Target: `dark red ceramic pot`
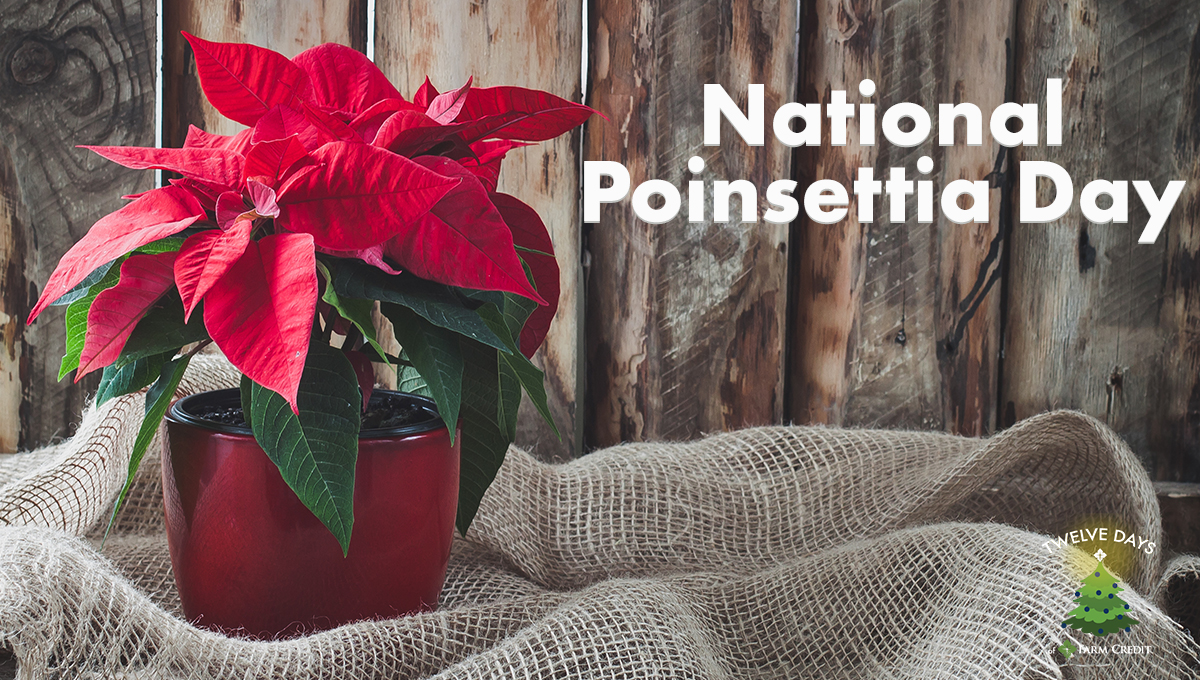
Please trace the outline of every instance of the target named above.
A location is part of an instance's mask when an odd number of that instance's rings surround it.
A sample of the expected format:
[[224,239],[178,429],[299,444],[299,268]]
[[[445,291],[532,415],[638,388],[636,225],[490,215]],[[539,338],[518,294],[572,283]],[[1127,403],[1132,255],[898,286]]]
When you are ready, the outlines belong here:
[[364,619],[385,619],[435,608],[443,584],[454,530],[459,476],[459,437],[451,447],[448,432],[430,400],[406,394],[419,404],[424,420],[399,428],[361,431],[354,492],[354,524],[347,556],[327,528],[299,501],[246,427],[232,427],[196,417],[205,404],[238,406],[239,390],[223,390],[186,397],[175,403],[167,416],[168,452],[164,451],[163,474],[166,523],[174,575],[186,617],[200,626],[229,634],[261,638],[289,637]]

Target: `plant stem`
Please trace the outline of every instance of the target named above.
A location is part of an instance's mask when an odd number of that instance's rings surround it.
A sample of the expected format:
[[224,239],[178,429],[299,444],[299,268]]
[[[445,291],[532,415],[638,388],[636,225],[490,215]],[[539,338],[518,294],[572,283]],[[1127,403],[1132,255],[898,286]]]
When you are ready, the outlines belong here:
[[210,338],[198,342],[192,349],[184,353],[184,356],[188,357],[189,359],[194,356],[205,347],[214,341]]

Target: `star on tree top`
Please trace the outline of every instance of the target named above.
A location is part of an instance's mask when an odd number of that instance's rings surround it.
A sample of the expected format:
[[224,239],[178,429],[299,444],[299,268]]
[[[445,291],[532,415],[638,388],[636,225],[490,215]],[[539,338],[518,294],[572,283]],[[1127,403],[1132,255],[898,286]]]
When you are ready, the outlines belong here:
[[1101,548],[1093,555],[1097,560],[1102,562],[1107,555]]

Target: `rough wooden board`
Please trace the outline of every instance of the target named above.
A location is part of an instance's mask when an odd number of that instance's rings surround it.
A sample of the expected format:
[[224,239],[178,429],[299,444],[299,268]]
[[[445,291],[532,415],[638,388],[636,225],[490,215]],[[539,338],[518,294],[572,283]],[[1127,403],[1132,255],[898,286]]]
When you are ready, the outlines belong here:
[[1200,554],[1200,483],[1156,482],[1155,489],[1162,515],[1165,549],[1178,553]]
[[[385,352],[393,356],[398,356],[402,348],[396,340],[392,324],[380,310],[380,306],[377,301],[372,308],[372,319],[377,332],[377,340]],[[387,389],[396,389],[398,381],[396,366],[376,361],[373,365],[377,386]]]
[[[1102,419],[1122,435],[1153,471],[1156,458],[1172,459],[1173,448],[1194,425],[1186,423],[1198,363],[1195,343],[1177,334],[1188,332],[1187,301],[1193,288],[1191,277],[1179,268],[1196,248],[1193,231],[1181,227],[1195,221],[1195,183],[1177,207],[1167,235],[1151,246],[1136,243],[1148,216],[1130,185],[1130,223],[1097,225],[1084,220],[1077,201],[1063,218],[1048,225],[1025,225],[1014,215],[1002,400],[1005,424],[1054,408],[1076,408]],[[1050,160],[1064,167],[1075,180],[1075,196],[1090,179],[1150,180],[1159,192],[1170,179],[1194,177],[1196,152],[1177,148],[1176,136],[1181,120],[1182,87],[1188,73],[1188,61],[1200,13],[1195,3],[1166,0],[1136,7],[1116,0],[1076,0],[1065,5],[1025,0],[1019,13],[1017,100],[1043,103],[1046,78],[1064,78],[1064,144],[1060,147],[1019,148],[1017,160]],[[1038,187],[1039,206],[1051,200],[1049,182]],[[1168,478],[1180,469],[1175,461],[1158,472]],[[1012,196],[1015,207],[1020,199],[1019,185]],[[1165,310],[1168,300],[1182,304]]]
[[[859,224],[854,201],[849,218],[834,226],[803,221],[798,230],[794,261],[789,414],[797,422],[938,429],[969,435],[984,434],[994,428],[999,326],[1002,180],[995,172],[1000,149],[985,132],[984,146],[940,147],[937,140],[939,103],[975,102],[986,115],[1005,100],[1006,42],[1012,31],[1012,3],[983,1],[869,2],[851,4],[830,0],[810,4],[804,19],[801,100],[827,104],[832,90],[846,90],[849,103],[875,103],[878,122],[889,105],[914,102],[932,113],[932,137],[917,147],[901,148],[886,141],[877,127],[875,146],[859,144],[859,120],[851,123],[849,145],[832,147],[826,125],[822,147],[799,149],[801,187],[816,179],[833,179],[851,188],[860,167],[872,167],[877,180],[886,180],[891,167],[905,167],[907,180],[932,180],[935,206],[943,186],[956,179],[992,180],[989,223],[954,225],[935,207],[935,223],[922,225],[916,218],[916,196],[909,197],[906,222],[891,224],[885,198],[875,198],[873,223]],[[916,172],[916,160],[922,156],[931,156],[935,169],[927,177]],[[858,95],[859,81],[873,79],[878,91],[868,99]]]
[[186,31],[207,40],[222,42],[247,42],[272,49],[290,57],[310,47],[326,42],[336,42],[365,52],[366,40],[366,0],[191,0],[173,0],[164,4],[164,116],[164,146],[182,146],[189,123],[218,134],[232,134],[244,127],[223,117],[211,107],[201,93],[190,48],[179,32]]
[[120,196],[151,188],[152,176],[125,170],[74,145],[152,145],[154,140],[155,3],[149,0],[113,0],[84,4],[73,4],[4,0],[0,2],[0,39],[5,60],[0,78],[0,260],[6,268],[0,282],[0,331],[5,345],[0,351],[0,452],[35,447],[71,434],[83,409],[87,389],[95,387],[95,376],[77,384],[56,381],[64,346],[63,308],[53,307],[28,328],[24,320],[61,255],[101,217],[124,204]]
[[[376,15],[376,61],[406,96],[411,96],[427,76],[440,91],[459,87],[472,75],[476,86],[514,85],[544,90],[573,101],[580,101],[580,42],[582,33],[580,0],[493,0],[484,3],[467,0],[378,0]],[[579,339],[581,316],[580,220],[578,203],[579,133],[509,152],[500,177],[499,190],[525,201],[539,213],[551,233],[561,274],[559,308],[545,344],[533,360],[546,372],[550,410],[563,437],[558,441],[526,399],[520,411],[517,444],[530,448],[543,459],[569,459],[579,454],[582,420],[578,415],[581,361]]]
[[[795,235],[791,279],[793,313],[789,330],[790,351],[788,393],[790,418],[797,423],[843,424],[854,366],[858,331],[857,319],[862,300],[865,273],[868,225],[858,223],[856,207],[838,225],[812,225],[802,215]],[[881,9],[879,0],[867,1],[854,16],[843,12],[842,0],[819,0],[808,4],[801,23],[802,65],[798,102],[825,103],[834,89],[847,90],[849,101],[856,101],[858,83],[865,78],[879,79],[872,61]],[[820,148],[802,147],[797,152],[799,190],[817,179],[831,179],[850,188],[859,167],[875,167],[876,148],[860,145],[857,125],[852,124],[847,145],[830,150],[828,127],[824,128]],[[877,216],[883,206],[876,204]]]
[[[767,202],[761,200],[758,224],[687,222],[685,197],[682,215],[664,225],[648,225],[635,218],[628,201],[603,207],[599,224],[591,225],[587,318],[589,446],[604,446],[627,440],[692,438],[703,432],[781,421],[783,413],[783,365],[788,227],[760,221]],[[620,161],[630,170],[632,187],[647,179],[662,179],[682,188],[692,178],[685,165],[693,154],[705,159],[706,213],[712,218],[711,181],[747,179],[764,192],[771,181],[791,176],[791,150],[771,139],[764,147],[748,147],[724,121],[720,147],[702,147],[702,86],[720,82],[745,111],[748,83],[765,83],[767,117],[795,93],[797,2],[673,2],[600,0],[591,7],[592,105],[609,116],[610,122],[593,121],[587,130],[586,159]]]
[[[955,146],[934,148],[935,173],[941,172],[934,186],[935,201],[939,199],[942,187],[957,179],[990,181],[989,223],[958,225],[948,220],[937,209],[940,268],[931,274],[932,285],[938,292],[934,344],[940,382],[941,429],[965,435],[985,435],[995,430],[1000,340],[1001,267],[1006,229],[1004,173],[1010,169],[1010,158],[985,132],[983,146],[971,147],[960,141],[966,133],[965,123],[959,122]],[[946,2],[945,30],[940,35],[945,45],[937,91],[937,103],[975,102],[985,114],[1003,103],[1010,80],[1015,1],[978,0],[968,3]],[[935,134],[940,119],[934,116]]]
[[[1156,476],[1162,480],[1200,481],[1200,266],[1200,139],[1200,31],[1193,27],[1186,74],[1182,82],[1181,102],[1174,133],[1174,147],[1170,162],[1163,164],[1173,170],[1170,179],[1183,179],[1187,185],[1165,230],[1166,266],[1163,300],[1159,314],[1159,321],[1165,340],[1159,378],[1153,391],[1150,419],[1149,446],[1156,458]],[[1192,515],[1193,527],[1200,527],[1200,516]]]

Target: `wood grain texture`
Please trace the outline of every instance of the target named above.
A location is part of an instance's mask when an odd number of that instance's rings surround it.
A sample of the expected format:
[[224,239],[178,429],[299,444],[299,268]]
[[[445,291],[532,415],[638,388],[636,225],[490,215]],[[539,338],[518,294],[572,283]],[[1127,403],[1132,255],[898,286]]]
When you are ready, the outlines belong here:
[[[1104,420],[1130,444],[1152,471],[1161,459],[1160,478],[1177,478],[1183,470],[1181,454],[1195,461],[1198,406],[1194,397],[1200,354],[1195,341],[1196,280],[1187,267],[1197,248],[1196,150],[1190,130],[1195,124],[1195,67],[1185,56],[1193,52],[1200,6],[1181,0],[1158,0],[1137,6],[1117,0],[1073,0],[1059,5],[1025,0],[1020,7],[1017,100],[1043,103],[1046,78],[1064,78],[1064,138],[1062,147],[1018,148],[1018,160],[1050,160],[1064,167],[1075,180],[1075,197],[1090,179],[1149,180],[1159,192],[1170,179],[1192,179],[1163,236],[1154,245],[1138,245],[1137,238],[1149,217],[1131,187],[1129,224],[1093,225],[1082,216],[1077,201],[1062,219],[1047,225],[1021,224],[1014,214],[1008,324],[1006,335],[1002,401],[1007,422],[1053,408],[1077,408]],[[1053,198],[1048,181],[1037,188],[1040,206]],[[1185,82],[1194,86],[1185,106]],[[1018,206],[1019,186],[1012,201]]]
[[95,377],[76,384],[56,381],[64,346],[63,308],[51,308],[30,328],[24,320],[61,255],[100,217],[122,206],[121,196],[151,188],[152,175],[125,170],[74,145],[153,145],[155,117],[155,3],[151,0],[103,0],[86,4],[1,0],[0,5],[0,258],[4,271],[0,287],[0,451],[34,447],[70,434],[82,414],[87,389],[95,387]]
[[[986,133],[982,147],[966,146],[964,123],[959,122],[956,146],[938,145],[938,103],[972,102],[987,115],[1006,99],[1006,41],[1012,36],[1012,2],[939,0],[918,2],[820,0],[809,5],[804,20],[803,102],[827,104],[833,90],[847,90],[849,103],[875,103],[877,122],[890,105],[909,101],[929,110],[933,123],[931,138],[914,148],[891,145],[876,128],[876,145],[859,144],[860,121],[851,122],[849,145],[832,147],[827,125],[820,148],[802,147],[798,152],[800,188],[817,179],[833,179],[851,188],[860,167],[874,168],[875,180],[886,180],[891,167],[905,167],[907,180],[932,180],[935,202],[946,184],[957,179],[991,181],[989,223],[956,225],[936,209],[933,224],[918,222],[915,196],[909,197],[906,221],[891,224],[885,198],[875,198],[873,223],[859,223],[854,201],[847,218],[834,226],[804,221],[797,232],[793,271],[789,413],[794,422],[937,429],[975,436],[994,429],[999,330],[1003,154]],[[862,79],[873,79],[878,91],[871,98],[860,97],[858,87]],[[916,172],[916,160],[930,155],[935,169],[927,177]]]
[[1182,554],[1200,554],[1200,484],[1194,483],[1164,482],[1156,482],[1154,486],[1161,511],[1165,549]]
[[164,4],[164,145],[177,147],[183,144],[189,124],[220,134],[232,134],[245,127],[223,117],[207,102],[200,89],[190,48],[179,32],[186,31],[207,40],[221,42],[247,42],[274,50],[291,57],[308,48],[326,42],[343,44],[364,52],[366,47],[366,0],[172,0]]
[[[512,85],[540,89],[573,101],[580,101],[582,10],[580,0],[378,0],[376,12],[376,61],[404,95],[411,96],[427,76],[442,91],[461,86],[472,75],[476,86]],[[548,461],[574,458],[580,450],[582,421],[579,412],[581,311],[580,221],[578,201],[579,131],[507,154],[498,190],[514,195],[535,208],[550,230],[561,274],[559,308],[544,346],[533,359],[545,371],[550,410],[563,437],[559,441],[526,399],[519,416],[517,442]]]
[[633,187],[648,179],[662,179],[686,191],[688,158],[697,154],[705,160],[706,214],[710,221],[690,223],[685,212],[663,225],[649,225],[635,218],[629,201],[603,206],[600,222],[590,228],[587,322],[589,446],[603,446],[629,440],[693,438],[703,432],[781,421],[783,413],[783,370],[788,228],[762,221],[763,199],[757,223],[712,222],[712,181],[747,179],[763,192],[772,181],[791,177],[791,150],[769,138],[763,147],[748,147],[725,121],[719,148],[702,146],[703,84],[720,83],[745,111],[748,83],[764,84],[767,117],[795,96],[797,3],[784,1],[736,2],[599,0],[591,6],[591,104],[609,117],[609,122],[592,121],[585,142],[585,159],[619,161],[629,169]]
[[[1170,169],[1170,179],[1183,179],[1188,183],[1165,230],[1166,269],[1159,323],[1165,338],[1158,380],[1151,394],[1148,449],[1154,457],[1156,475],[1159,480],[1200,482],[1200,26],[1194,21],[1182,25],[1182,34],[1191,33],[1186,72],[1180,74],[1177,65],[1181,59],[1171,62],[1169,86],[1174,87],[1178,77],[1183,75],[1179,113],[1173,130],[1164,126],[1158,133],[1174,133],[1173,152],[1168,159],[1157,159]],[[1192,498],[1193,551],[1200,549],[1200,498]]]

